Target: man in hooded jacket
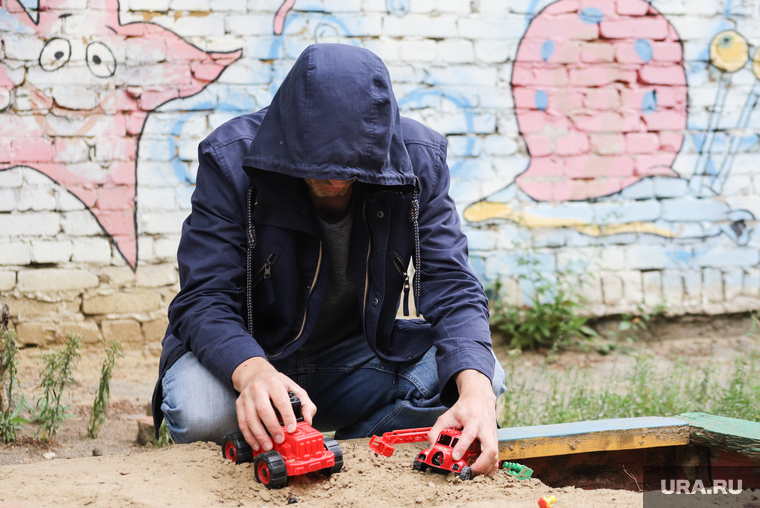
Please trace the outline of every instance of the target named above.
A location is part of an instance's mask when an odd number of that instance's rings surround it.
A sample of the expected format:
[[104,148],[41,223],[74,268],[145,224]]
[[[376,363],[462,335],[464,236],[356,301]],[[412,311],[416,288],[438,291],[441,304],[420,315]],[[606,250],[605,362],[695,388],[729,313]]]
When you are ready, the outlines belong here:
[[[181,291],[169,307],[169,321],[153,403],[156,428],[164,417],[176,442],[221,441],[224,435],[239,428],[254,450],[268,450],[296,427],[287,392],[293,392],[301,399],[304,419],[321,431],[336,430],[336,439],[363,437],[403,428],[432,426],[431,441],[444,428],[463,428],[463,435],[453,454],[460,457],[476,437],[484,450],[472,469],[476,474],[493,472],[497,462],[495,401],[503,390],[504,373],[492,353],[486,294],[468,264],[467,245],[450,195],[445,138],[417,122],[400,117],[387,68],[373,52],[347,45],[321,44],[307,47],[283,82],[268,108],[227,121],[200,144],[197,183],[178,251]],[[411,297],[424,319],[395,319],[400,305],[407,316]],[[279,424],[273,406],[282,414],[285,430]],[[415,270],[412,280],[406,275],[411,261]]]

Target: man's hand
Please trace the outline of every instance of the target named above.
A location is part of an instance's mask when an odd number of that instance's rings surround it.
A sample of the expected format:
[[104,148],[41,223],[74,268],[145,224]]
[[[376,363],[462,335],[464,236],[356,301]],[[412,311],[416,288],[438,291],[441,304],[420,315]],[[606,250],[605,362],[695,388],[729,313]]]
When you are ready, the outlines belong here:
[[256,452],[263,448],[266,452],[273,448],[272,438],[278,443],[284,442],[284,433],[272,405],[279,411],[288,433],[295,433],[297,421],[291,406],[288,392],[293,392],[301,401],[304,420],[311,425],[313,417],[317,409],[305,391],[288,377],[280,373],[263,357],[254,357],[245,361],[236,368],[231,377],[234,387],[240,394],[236,402],[236,408],[239,427],[246,440]]
[[453,460],[459,460],[476,437],[480,441],[482,452],[472,467],[473,474],[490,474],[498,468],[498,446],[495,409],[496,400],[492,388],[491,381],[483,374],[475,370],[465,370],[458,373],[455,377],[459,392],[459,399],[449,410],[439,417],[428,435],[428,441],[433,444],[442,430],[448,428],[462,429],[462,436],[453,451]]

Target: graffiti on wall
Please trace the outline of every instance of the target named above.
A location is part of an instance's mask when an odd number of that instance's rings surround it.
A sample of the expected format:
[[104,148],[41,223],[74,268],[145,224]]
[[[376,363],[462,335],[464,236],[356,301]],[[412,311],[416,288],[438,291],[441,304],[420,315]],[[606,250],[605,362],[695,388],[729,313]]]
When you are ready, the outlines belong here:
[[[745,38],[732,29],[719,33],[710,44],[710,62],[721,74],[718,91],[693,175],[684,179],[671,168],[682,147],[687,121],[687,86],[681,42],[673,25],[646,0],[593,1],[560,0],[551,4],[532,19],[519,46],[511,80],[518,125],[531,159],[528,168],[506,187],[466,208],[463,216],[471,223],[487,223],[505,219],[527,227],[573,228],[584,234],[597,237],[625,233],[647,233],[669,238],[700,238],[725,234],[738,244],[747,244],[754,215],[747,210],[733,210],[719,197],[742,140],[733,134],[720,164],[714,162],[712,148],[731,74],[744,68],[749,59],[749,46]],[[758,85],[750,93],[736,129],[745,129],[758,98]],[[753,71],[759,80],[760,53],[755,54]]]
[[[86,11],[69,8],[69,0],[41,0],[35,18],[16,0],[6,0],[6,18],[14,24],[17,34],[29,36],[22,43],[9,37],[4,40],[6,61],[0,61],[0,146],[0,170],[23,166],[39,171],[67,189],[89,209],[132,269],[137,267],[136,194],[136,168],[140,136],[149,113],[167,102],[199,93],[241,55],[241,50],[225,53],[206,53],[160,25],[144,22],[121,24],[118,0],[91,0]],[[35,62],[13,67],[7,61],[25,50],[20,43],[39,49]]]

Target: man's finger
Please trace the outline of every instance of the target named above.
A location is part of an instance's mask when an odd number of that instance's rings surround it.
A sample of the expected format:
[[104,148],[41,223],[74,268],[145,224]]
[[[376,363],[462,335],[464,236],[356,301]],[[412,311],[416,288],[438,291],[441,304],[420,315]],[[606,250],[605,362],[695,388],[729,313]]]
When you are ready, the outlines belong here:
[[[281,393],[280,393],[279,389],[277,394],[272,396],[272,402],[274,406],[280,414],[282,423],[283,425],[289,433],[295,432],[297,424],[297,420],[294,413],[287,390]],[[274,432],[272,436],[276,439]],[[279,426],[279,422],[277,422],[278,428]]]
[[497,461],[497,453],[493,450],[484,450],[472,466],[473,473],[478,474],[490,474],[495,469]]
[[[452,459],[456,461],[462,458],[469,447],[475,439],[475,435],[469,431],[466,428],[462,431],[460,439],[454,448],[452,455]],[[474,467],[472,471],[475,471]]]
[[[257,397],[256,410],[261,421],[268,431],[270,436],[276,442],[281,444],[284,440],[284,434],[283,429],[275,412],[268,394],[265,394],[265,396]],[[266,441],[262,441],[261,444],[265,451],[271,449],[271,442],[268,438]],[[267,446],[269,443],[269,449]]]
[[437,439],[441,431],[448,428],[457,428],[457,422],[455,418],[450,414],[451,409],[440,416],[436,421],[434,425],[428,433],[427,438],[428,442],[432,445]]
[[258,451],[260,449],[260,445],[258,441],[254,436],[247,422],[248,419],[246,415],[246,406],[242,395],[236,400],[236,409],[239,428],[246,442],[251,446],[254,451]]
[[311,400],[306,391],[297,384],[294,383],[289,386],[288,390],[293,392],[301,401],[302,414],[304,418],[304,421],[310,425],[312,424],[313,418],[317,411],[317,407]]

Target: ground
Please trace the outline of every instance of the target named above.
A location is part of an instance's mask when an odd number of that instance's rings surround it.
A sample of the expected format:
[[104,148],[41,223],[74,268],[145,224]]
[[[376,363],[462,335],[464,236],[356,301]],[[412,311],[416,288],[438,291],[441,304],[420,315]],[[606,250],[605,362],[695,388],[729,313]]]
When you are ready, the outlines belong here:
[[[410,463],[419,444],[399,446],[392,458],[378,456],[368,449],[366,439],[340,442],[345,454],[345,469],[328,480],[318,473],[294,478],[285,490],[269,491],[255,481],[252,467],[223,460],[218,445],[203,443],[156,449],[137,444],[137,418],[145,415],[156,377],[159,351],[154,347],[127,351],[115,368],[108,417],[97,440],[86,439],[86,428],[97,387],[103,353],[96,348],[83,350],[76,373],[78,384],[70,397],[74,415],[49,445],[31,439],[35,426],[28,425],[20,444],[0,445],[0,508],[43,506],[143,507],[162,506],[281,506],[297,502],[297,506],[384,506],[388,508],[422,506],[471,507],[536,506],[540,496],[556,495],[557,506],[612,507],[642,506],[641,493],[609,490],[582,491],[573,488],[549,489],[537,479],[521,482],[502,472],[468,482],[440,474],[413,472]],[[661,329],[657,340],[638,341],[634,346],[653,353],[664,363],[685,355],[696,361],[730,362],[734,354],[746,348],[748,319],[728,319],[691,323]],[[616,364],[630,361],[630,354],[617,350],[603,357],[596,352],[568,352],[551,359],[551,368],[562,369],[572,365],[587,365],[602,374]],[[20,376],[26,393],[31,394],[41,367],[38,349],[22,349]],[[519,356],[520,371],[527,373],[546,365],[546,352],[528,353]],[[499,346],[495,349],[500,357],[507,355],[507,348]],[[751,496],[744,502],[757,502]]]

